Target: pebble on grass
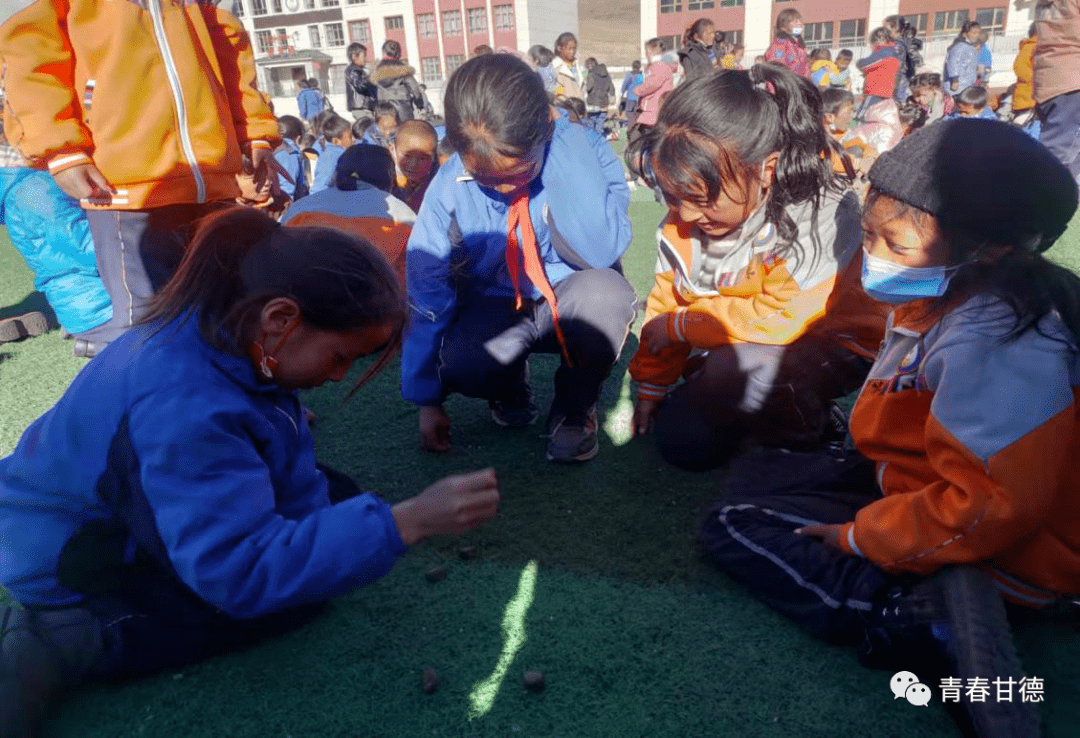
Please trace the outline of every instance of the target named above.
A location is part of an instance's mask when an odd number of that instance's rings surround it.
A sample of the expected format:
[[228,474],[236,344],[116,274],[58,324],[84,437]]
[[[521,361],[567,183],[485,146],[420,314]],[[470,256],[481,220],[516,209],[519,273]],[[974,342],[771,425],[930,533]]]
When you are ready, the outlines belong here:
[[546,685],[544,674],[539,671],[526,671],[523,676],[523,684],[526,689],[533,692],[540,692],[544,690]]
[[425,573],[425,577],[429,583],[434,583],[439,582],[446,578],[449,569],[444,565],[440,565],[428,569]]
[[434,693],[442,682],[443,681],[434,667],[430,666],[425,669],[423,676],[423,691],[429,695]]
[[464,546],[459,551],[459,558],[463,560],[469,560],[474,558],[477,554],[477,548],[474,546]]

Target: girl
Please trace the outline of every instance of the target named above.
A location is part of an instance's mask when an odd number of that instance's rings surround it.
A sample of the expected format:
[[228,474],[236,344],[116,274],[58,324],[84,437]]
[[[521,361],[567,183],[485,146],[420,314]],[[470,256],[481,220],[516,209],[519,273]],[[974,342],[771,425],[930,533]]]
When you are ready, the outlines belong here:
[[901,63],[902,55],[885,26],[873,30],[868,41],[873,49],[870,55],[856,62],[856,66],[864,74],[863,102],[857,114],[858,119],[862,120],[866,110],[881,101],[893,98],[895,92],[897,79],[901,71]]
[[[863,216],[864,290],[893,310],[883,344],[851,416],[851,433],[858,452],[839,458],[811,454],[765,455],[732,471],[729,497],[716,504],[701,533],[708,556],[758,597],[817,636],[836,643],[859,644],[865,665],[913,671],[931,686],[947,675],[969,685],[971,678],[1021,679],[1021,667],[1011,640],[1002,596],[1017,604],[1044,608],[1060,596],[1080,594],[1080,509],[1075,492],[1080,479],[1077,384],[1080,373],[1080,279],[1041,256],[1065,230],[1077,207],[1077,186],[1065,168],[1024,132],[994,120],[942,121],[913,134],[879,159],[870,172],[871,189]],[[964,693],[970,736],[1038,736],[1039,711],[1024,701],[977,702]]]
[[765,53],[765,62],[776,62],[786,67],[799,76],[808,77],[811,72],[804,41],[802,37],[803,29],[803,22],[800,12],[794,9],[787,9],[778,14],[776,22],[774,40]]
[[655,286],[649,296],[640,345],[629,370],[639,386],[633,424],[636,433],[646,433],[654,420],[660,453],[673,464],[698,471],[725,463],[747,435],[765,443],[811,445],[825,441],[832,400],[860,386],[884,329],[884,316],[858,289],[859,203],[832,178],[820,95],[811,83],[776,65],[764,63],[747,72],[726,72],[679,87],[665,102],[657,126],[629,148],[628,162],[660,187],[671,209],[658,234],[660,249]]
[[540,79],[524,62],[510,55],[498,54],[472,59],[455,72],[445,93],[447,136],[457,153],[434,177],[407,247],[408,289],[412,313],[402,358],[402,396],[420,407],[419,426],[423,448],[439,452],[450,449],[450,422],[442,403],[451,391],[487,400],[494,422],[505,427],[529,425],[538,415],[528,382],[527,358],[531,352],[560,353],[563,361],[555,376],[555,395],[549,416],[547,459],[560,462],[586,461],[598,453],[596,403],[602,383],[617,358],[636,313],[635,293],[620,272],[619,259],[630,243],[629,193],[621,166],[607,141],[567,121],[550,108]]
[[745,53],[745,46],[738,44],[733,47],[731,51],[722,57],[720,67],[724,70],[742,70],[742,63]]
[[673,88],[674,75],[679,66],[677,60],[670,55],[665,54],[665,44],[660,38],[653,38],[646,42],[645,47],[646,57],[649,61],[643,81],[634,91],[638,96],[640,113],[638,116],[636,128],[628,133],[628,138],[636,138],[656,124],[659,110],[663,100]]
[[584,87],[585,77],[584,72],[576,61],[577,40],[574,34],[569,32],[565,32],[559,35],[555,43],[555,56],[552,65],[556,73],[556,94],[584,100]]
[[945,94],[942,87],[942,79],[940,74],[929,72],[917,74],[911,81],[911,99],[927,112],[926,124],[930,124],[944,117],[951,115],[955,108],[955,102],[952,96]]
[[528,49],[528,56],[536,68],[536,73],[541,77],[546,92],[551,96],[555,96],[558,85],[557,73],[552,65],[554,59],[554,55],[552,51],[541,45],[534,45]]
[[954,96],[976,83],[978,76],[978,61],[979,51],[978,46],[982,30],[980,24],[974,21],[965,21],[958,36],[947,51],[946,58],[944,79],[948,93]]
[[810,55],[811,66],[810,77],[811,81],[822,91],[830,88],[833,84],[833,76],[839,75],[839,70],[831,59],[831,52],[826,48],[818,48],[813,50]]
[[698,18],[686,31],[683,38],[682,47],[678,53],[679,60],[682,65],[686,82],[714,73],[713,66],[709,59],[709,49],[713,42],[715,30],[713,22],[706,18]]
[[156,297],[147,320],[111,344],[83,370],[56,406],[29,428],[12,454],[0,461],[0,583],[26,608],[0,607],[0,643],[5,661],[0,676],[0,733],[6,736],[34,735],[41,707],[59,688],[177,668],[295,628],[313,618],[325,601],[384,576],[406,548],[428,535],[467,532],[495,514],[499,496],[491,469],[441,480],[416,497],[391,505],[358,489],[348,476],[317,467],[312,440],[295,391],[343,379],[358,356],[379,355],[360,384],[389,362],[408,313],[403,293],[385,259],[368,242],[328,229],[284,228],[258,211],[232,207],[206,218],[172,281]]

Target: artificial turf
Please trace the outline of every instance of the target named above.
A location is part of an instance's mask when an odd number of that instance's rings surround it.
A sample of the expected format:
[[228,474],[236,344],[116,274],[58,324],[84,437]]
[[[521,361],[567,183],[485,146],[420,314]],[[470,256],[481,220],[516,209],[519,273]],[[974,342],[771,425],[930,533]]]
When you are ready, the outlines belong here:
[[[444,457],[419,451],[415,409],[399,397],[395,365],[343,405],[350,381],[307,393],[303,400],[320,415],[314,431],[319,457],[390,500],[403,499],[447,473],[493,465],[503,494],[500,517],[464,538],[427,541],[413,549],[384,580],[331,603],[326,613],[306,628],[278,641],[155,678],[79,691],[53,713],[47,735],[77,738],[144,736],[640,736],[955,736],[935,684],[933,704],[922,709],[892,698],[888,673],[861,669],[852,651],[815,642],[703,563],[694,538],[708,503],[723,492],[724,473],[686,474],[663,465],[650,441],[628,439],[625,372],[636,342],[633,335],[601,401],[602,449],[598,459],[576,468],[548,464],[537,429],[507,432],[493,426],[484,402],[455,398],[448,403],[456,448]],[[81,367],[55,329],[44,337],[0,345],[0,454],[10,452],[24,428],[53,403]],[[1044,678],[1047,735],[1073,736],[1080,721],[1080,646],[1076,624],[1043,615],[1017,626],[1017,637],[1029,675]],[[642,295],[649,289],[655,254],[654,228],[663,210],[640,190],[631,206],[636,238],[625,260],[626,273]],[[0,235],[0,318],[45,306],[18,254]],[[555,357],[534,357],[531,374],[539,403],[550,402]],[[1052,255],[1073,266],[1080,265],[1080,217]],[[544,671],[548,687],[539,695],[522,690],[521,675],[527,668]],[[422,672],[430,665],[446,680],[432,696],[421,690]],[[423,576],[428,566],[447,563],[448,578],[432,585]],[[457,553],[465,544],[477,547],[477,557],[463,562]]]

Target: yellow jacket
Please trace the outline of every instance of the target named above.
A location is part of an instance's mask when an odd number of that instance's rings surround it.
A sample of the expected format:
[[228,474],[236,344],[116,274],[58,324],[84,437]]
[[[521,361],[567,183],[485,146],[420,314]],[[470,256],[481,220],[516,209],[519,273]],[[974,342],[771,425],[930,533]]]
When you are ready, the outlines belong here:
[[6,88],[5,121],[7,138],[30,160],[54,173],[92,161],[118,193],[109,203],[83,204],[111,209],[141,209],[176,203],[198,203],[238,197],[236,177],[242,170],[242,146],[274,148],[280,141],[269,101],[258,89],[250,40],[231,10],[231,0],[175,0],[22,0],[20,9],[0,18],[0,61],[5,67]]
[[1035,105],[1032,82],[1033,72],[1033,55],[1037,42],[1036,37],[1029,37],[1020,41],[1019,50],[1013,66],[1017,80],[1013,97],[1013,110],[1017,112],[1032,109]]

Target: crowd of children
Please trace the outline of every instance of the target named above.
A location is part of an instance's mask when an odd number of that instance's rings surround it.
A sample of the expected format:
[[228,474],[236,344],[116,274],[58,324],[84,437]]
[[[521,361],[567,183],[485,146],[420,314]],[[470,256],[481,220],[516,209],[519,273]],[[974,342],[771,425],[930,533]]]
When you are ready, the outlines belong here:
[[[91,247],[115,315],[108,319],[89,287],[71,328],[83,337],[108,324],[108,340],[82,342],[95,357],[54,407],[31,425],[0,467],[0,582],[23,607],[0,606],[0,734],[34,735],[47,700],[71,686],[174,668],[290,630],[311,619],[328,599],[382,577],[407,547],[430,535],[464,533],[496,515],[500,492],[492,469],[447,478],[393,506],[315,460],[313,437],[296,391],[343,379],[358,357],[378,356],[354,391],[401,351],[401,395],[416,406],[421,448],[446,453],[455,439],[444,401],[454,393],[484,401],[495,425],[515,429],[538,420],[528,362],[534,352],[560,357],[544,431],[548,461],[580,464],[600,453],[597,400],[640,311],[620,261],[632,242],[627,171],[660,194],[668,209],[656,232],[657,266],[630,372],[636,386],[632,433],[653,439],[666,462],[695,471],[730,465],[729,491],[711,510],[700,533],[706,556],[749,591],[820,639],[856,646],[868,667],[959,676],[1021,677],[1004,602],[1042,608],[1080,592],[1076,391],[1080,375],[1080,278],[1043,258],[1077,212],[1077,174],[1032,136],[993,117],[977,60],[971,84],[964,48],[941,74],[910,69],[918,44],[900,20],[872,32],[862,101],[850,92],[851,53],[807,55],[798,10],[781,11],[767,61],[741,71],[741,51],[701,21],[688,29],[682,63],[658,38],[645,43],[646,65],[621,93],[636,115],[623,164],[598,130],[616,95],[602,63],[579,65],[572,33],[522,55],[480,49],[447,81],[444,122],[423,120],[423,96],[393,41],[370,76],[364,47],[351,50],[349,122],[308,94],[300,116],[275,117],[256,86],[249,44],[203,46],[203,37],[243,37],[231,13],[164,6],[174,65],[149,67],[151,76],[180,68],[209,108],[190,111],[189,123],[203,133],[187,167],[149,147],[152,134],[192,147],[171,111],[184,100],[162,84],[164,113],[133,129],[114,124],[93,101],[92,74],[126,80],[114,59],[83,39],[78,23],[60,23],[61,43],[38,47],[17,29],[54,19],[57,4],[36,0],[0,25],[13,144],[25,156],[2,170],[4,217],[14,241],[26,230],[25,181],[39,187],[79,243],[62,247],[84,261]],[[978,702],[968,695],[960,721],[981,736],[1038,735],[1038,714],[1030,703]],[[71,111],[71,82],[34,72],[62,46],[82,96]],[[242,75],[224,82],[202,67],[209,53],[228,56]],[[132,24],[134,10],[79,0],[82,4]],[[836,401],[859,391],[850,415]],[[280,190],[291,203],[274,218]]]

